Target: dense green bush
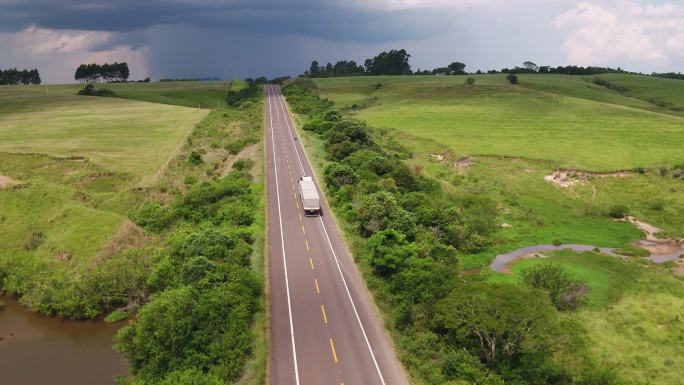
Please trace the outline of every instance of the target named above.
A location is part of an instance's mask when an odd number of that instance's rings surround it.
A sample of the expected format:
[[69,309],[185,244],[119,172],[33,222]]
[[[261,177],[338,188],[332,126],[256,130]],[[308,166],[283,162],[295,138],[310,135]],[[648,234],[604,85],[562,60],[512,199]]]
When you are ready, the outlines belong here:
[[608,215],[613,218],[618,219],[624,218],[627,214],[628,216],[628,207],[623,205],[614,205],[609,209],[608,214]]
[[551,301],[558,310],[562,310],[575,309],[580,305],[587,290],[586,284],[575,279],[559,266],[551,263],[527,267],[522,273],[522,281],[527,285],[531,287],[544,290],[549,294]]
[[173,217],[167,208],[156,202],[149,202],[144,205],[136,212],[131,217],[134,223],[148,230],[156,232],[161,231],[169,226],[173,218]]
[[203,163],[203,161],[202,157],[200,153],[196,151],[192,151],[189,156],[188,161],[189,163],[194,165],[198,165]]
[[79,90],[78,95],[88,96],[111,97],[116,97],[116,93],[108,89],[94,89],[94,85],[92,83],[88,83],[83,89]]
[[[438,304],[436,314],[432,324],[435,331],[444,337],[445,342],[454,349],[464,347],[470,352],[478,356],[483,363],[501,375],[508,381],[515,383],[525,378],[527,383],[554,383],[545,381],[550,377],[556,377],[559,369],[551,368],[551,355],[566,343],[565,337],[553,307],[547,297],[533,289],[515,285],[478,284],[457,287],[443,300]],[[544,367],[548,370],[539,373],[538,367]]]
[[222,378],[214,374],[204,372],[195,368],[185,370],[172,372],[163,379],[158,385],[226,385]]
[[247,158],[242,158],[235,161],[232,166],[235,170],[242,171],[248,171],[252,169],[255,163],[254,160]]
[[296,82],[291,83],[282,88],[282,92],[287,98],[294,111],[301,114],[314,115],[320,114],[325,112],[332,107],[333,103],[326,99],[322,99],[313,93],[309,92],[309,89],[315,88],[315,84],[309,79],[298,78]]
[[130,361],[133,373],[148,381],[153,382],[171,372],[195,369],[211,373],[226,382],[230,382],[238,377],[251,348],[252,340],[250,327],[252,315],[256,309],[256,299],[259,293],[252,288],[241,284],[228,282],[202,292],[191,286],[167,290],[158,295],[154,300],[142,308],[137,317],[137,321],[121,330],[118,335],[118,347]]
[[236,91],[231,89],[227,94],[226,98],[226,102],[229,106],[234,107],[241,107],[242,103],[247,103],[255,101],[260,97],[261,90],[259,86],[254,80],[250,79],[246,79],[247,86]]
[[215,181],[202,183],[194,186],[182,197],[171,206],[176,216],[198,222],[207,219],[213,218],[219,210],[220,206],[217,202],[226,197],[239,197],[248,201],[250,192],[249,188],[250,182],[250,177],[248,174],[236,173],[232,173],[222,179]]
[[[248,175],[236,171],[220,180],[203,183],[192,188],[167,209],[177,222],[172,228],[164,249],[152,256],[152,266],[145,275],[138,275],[143,282],[138,285],[153,293],[150,301],[139,311],[136,321],[121,329],[117,337],[117,347],[130,361],[135,383],[190,384],[230,383],[239,377],[250,354],[253,342],[251,327],[261,293],[262,283],[252,272],[249,261],[252,250],[253,234],[249,226],[253,221],[253,193]],[[149,205],[144,211],[147,215],[143,218],[155,218],[165,212],[160,206]],[[134,292],[127,297],[136,297]]]

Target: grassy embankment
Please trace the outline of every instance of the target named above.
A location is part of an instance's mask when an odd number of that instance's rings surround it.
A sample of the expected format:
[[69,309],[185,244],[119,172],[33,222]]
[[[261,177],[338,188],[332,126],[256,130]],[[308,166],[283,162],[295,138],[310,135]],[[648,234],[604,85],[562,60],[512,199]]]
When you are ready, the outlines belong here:
[[[121,306],[110,318],[115,319],[131,313],[162,289],[153,285],[149,277],[159,266],[160,257],[168,252],[167,241],[197,227],[176,218],[173,230],[145,231],[128,220],[143,203],[152,199],[163,203],[180,202],[196,184],[233,175],[235,159],[242,158],[243,170],[252,170],[249,194],[239,199],[248,199],[253,210],[248,225],[240,230],[250,241],[250,263],[255,282],[263,282],[263,241],[264,233],[261,131],[261,104],[258,100],[242,109],[219,108],[212,111],[111,98],[74,96],[79,85],[49,86],[49,96],[43,87],[0,87],[0,135],[2,147],[0,174],[11,178],[11,182],[0,188],[0,283],[7,292],[20,296],[22,303],[40,312],[79,318],[93,317]],[[118,96],[186,105],[225,96],[228,83],[175,82],[171,85],[142,83],[107,85],[117,89]],[[257,294],[253,300],[255,309],[247,319],[253,319],[247,352],[234,360],[240,378],[239,383],[263,384],[267,359],[267,320],[263,296]],[[201,164],[189,164],[188,159],[193,150],[202,156]],[[225,380],[227,373],[218,373]]]
[[[661,79],[622,75],[605,75],[606,80],[626,86],[630,92],[619,92],[591,83],[592,78],[520,75],[521,87],[511,86],[500,76],[476,76],[476,86],[464,85],[465,77],[374,77],[316,79],[317,92],[354,116],[370,123],[387,148],[407,146],[414,155],[407,162],[440,181],[453,196],[474,193],[492,198],[499,203],[501,221],[513,226],[501,230],[489,250],[475,255],[461,255],[462,268],[484,266],[495,254],[531,244],[559,242],[621,247],[643,235],[631,226],[607,218],[608,207],[625,204],[632,214],[666,230],[672,236],[684,236],[684,198],[682,182],[659,175],[660,167],[669,172],[684,161],[684,151],[676,144],[684,141],[684,121],[678,116],[681,103],[679,83]],[[674,384],[681,366],[681,329],[677,319],[683,305],[681,294],[684,285],[665,270],[634,261],[621,261],[595,254],[554,253],[552,259],[574,276],[589,284],[588,302],[576,311],[564,313],[565,318],[581,322],[592,342],[589,355],[607,367],[614,367],[620,378],[638,383]],[[604,171],[647,168],[646,172],[619,178],[590,178],[565,190],[544,181],[543,177],[559,167]],[[321,171],[326,163],[322,140],[315,135],[303,134],[303,140]],[[527,260],[513,266],[513,275],[494,274],[489,281],[517,283],[520,269],[541,260]],[[456,165],[454,161],[469,155],[475,163]],[[429,153],[445,156],[440,162]]]

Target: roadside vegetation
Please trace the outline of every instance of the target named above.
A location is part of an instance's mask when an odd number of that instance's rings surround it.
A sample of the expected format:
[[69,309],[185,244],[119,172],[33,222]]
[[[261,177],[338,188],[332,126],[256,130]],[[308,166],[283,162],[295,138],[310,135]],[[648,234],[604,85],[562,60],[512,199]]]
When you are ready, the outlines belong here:
[[[47,136],[56,132],[65,140],[89,140],[99,158],[77,146],[70,157],[0,152],[0,291],[19,297],[22,304],[42,313],[72,318],[105,318],[109,323],[129,319],[119,333],[116,346],[130,362],[132,377],[118,379],[119,384],[263,384],[268,353],[267,322],[264,294],[264,235],[262,153],[262,102],[260,94],[239,108],[218,107],[209,111],[119,99],[77,97],[73,87],[57,87],[50,97],[29,91],[20,92],[18,104],[38,99],[17,115],[29,125],[29,111],[39,117],[42,102],[65,107],[64,120],[76,110],[83,134],[78,136],[58,125],[59,117],[48,120],[56,126],[42,128]],[[119,128],[102,125],[97,107],[92,115],[83,114],[84,105],[95,103],[99,106],[129,105],[136,108],[120,118],[138,122],[129,133],[140,145],[140,159],[136,159],[136,146],[111,140]],[[14,141],[2,141],[6,151],[23,151],[23,146],[33,146],[38,153],[67,146],[51,146],[36,135],[20,137],[11,128],[18,116],[0,119],[0,134]],[[156,100],[149,83],[121,84],[115,86],[136,88],[136,92]],[[184,113],[187,124],[180,127],[164,116],[164,111]],[[145,158],[153,139],[160,150],[156,163]],[[123,167],[109,160],[121,150]],[[214,97],[206,89],[189,98]],[[163,148],[164,139],[170,142],[176,129],[175,143]],[[220,101],[224,104],[228,89],[223,89]],[[172,82],[176,87],[193,82]],[[162,138],[162,129],[170,131]]]
[[[681,118],[657,106],[587,81],[556,75],[518,75],[518,85],[510,85],[505,75],[470,75],[472,82],[463,77],[358,77],[327,79],[298,79],[283,90],[307,135],[299,135],[319,172],[360,268],[383,311],[403,362],[418,384],[549,384],[675,384],[681,350],[678,338],[667,339],[681,332],[667,307],[679,308],[678,294],[684,285],[670,273],[669,266],[657,267],[635,256],[624,259],[591,253],[554,252],[550,259],[527,260],[513,265],[513,274],[490,273],[486,267],[495,255],[535,244],[579,243],[623,248],[625,254],[644,255],[630,243],[644,235],[631,224],[611,218],[628,213],[664,229],[664,236],[684,236],[682,181],[673,176],[684,154],[665,137],[678,142],[683,134]],[[626,176],[573,175],[577,180],[566,188],[543,178],[564,167],[592,171],[627,171]],[[632,312],[638,335],[609,322],[617,317],[627,322],[630,306],[643,307],[651,294],[660,299],[649,306],[659,320],[648,319],[647,312]],[[557,78],[561,94],[548,93]],[[591,131],[591,135],[577,135],[579,126]]]

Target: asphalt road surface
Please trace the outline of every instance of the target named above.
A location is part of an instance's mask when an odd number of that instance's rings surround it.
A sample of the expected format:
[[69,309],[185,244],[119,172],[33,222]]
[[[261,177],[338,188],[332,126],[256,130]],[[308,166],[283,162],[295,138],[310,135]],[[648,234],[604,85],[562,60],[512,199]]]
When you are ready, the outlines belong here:
[[326,202],[321,201],[322,217],[304,217],[298,194],[298,180],[301,175],[313,176],[312,169],[296,135],[288,108],[277,86],[268,84],[265,108],[266,120],[268,214],[269,270],[270,280],[272,329],[271,382],[275,385],[408,385],[406,377],[393,351],[354,263],[346,249],[339,230],[332,219]]

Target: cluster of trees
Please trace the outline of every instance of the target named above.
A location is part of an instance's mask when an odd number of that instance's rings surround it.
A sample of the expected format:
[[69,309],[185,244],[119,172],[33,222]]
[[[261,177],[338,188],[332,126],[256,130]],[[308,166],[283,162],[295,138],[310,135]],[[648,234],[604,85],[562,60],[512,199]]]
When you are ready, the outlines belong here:
[[498,73],[511,74],[532,74],[536,73],[545,74],[582,75],[592,75],[610,73],[630,73],[620,68],[615,69],[608,67],[599,67],[591,66],[585,67],[572,65],[566,66],[559,66],[555,67],[547,66],[540,66],[530,61],[524,62],[522,67],[517,66],[511,69],[507,68],[504,68],[499,71],[495,70],[490,70],[486,73],[494,74]]
[[251,188],[251,179],[246,166],[244,171],[234,171],[222,179],[196,185],[168,207],[157,203],[147,203],[131,217],[137,224],[152,232],[170,232],[165,249],[153,257],[152,268],[146,278],[147,290],[152,294],[152,300],[139,310],[136,321],[121,329],[117,337],[117,347],[129,360],[136,379],[147,384],[167,384],[188,383],[215,384],[232,383],[240,376],[253,346],[251,327],[262,293],[262,283],[250,267],[249,261],[255,239],[251,229],[257,197]]
[[311,77],[315,78],[322,77],[350,76],[365,75],[366,71],[364,67],[351,60],[345,60],[339,61],[333,66],[330,62],[325,66],[320,66],[318,61],[313,60],[307,73]]
[[19,70],[15,68],[4,70],[0,70],[0,85],[16,85],[21,84],[25,85],[34,84],[41,84],[41,79],[39,73],[37,69],[27,70],[28,69]]
[[307,71],[305,71],[304,76],[313,78],[347,76],[372,75],[408,75],[412,74],[409,62],[410,54],[404,49],[384,51],[374,57],[365,60],[363,66],[358,64],[352,60],[346,60],[338,61],[334,66],[330,63],[324,66],[319,65],[318,61],[313,61]]
[[[465,70],[466,64],[455,61],[444,67],[440,67],[430,70],[418,70],[412,72],[409,62],[410,55],[403,49],[380,53],[372,59],[366,59],[363,66],[352,60],[342,60],[334,64],[320,65],[318,61],[313,61],[309,69],[305,71],[303,76],[312,78],[369,75],[462,75],[471,74]],[[528,73],[578,75],[593,75],[609,73],[632,73],[619,68],[592,66],[585,67],[572,65],[555,67],[549,66],[540,66],[530,61],[525,61],[523,65],[512,68],[504,68],[500,70],[487,70],[487,74],[524,74]],[[650,75],[676,79],[684,79],[684,74],[678,73],[654,73]],[[474,74],[483,74],[482,70],[477,70]]]
[[671,72],[667,73],[652,73],[651,76],[658,77],[673,79],[684,80],[684,74],[680,72],[674,73],[676,72]]
[[554,268],[528,272],[525,285],[500,285],[487,283],[478,276],[459,276],[459,255],[482,252],[491,244],[496,234],[498,211],[494,202],[475,194],[465,193],[447,195],[436,181],[423,175],[420,168],[410,168],[402,160],[411,155],[397,142],[379,142],[364,122],[345,117],[341,112],[333,110],[330,102],[313,94],[310,79],[300,78],[284,87],[283,91],[294,111],[310,117],[302,127],[321,136],[330,162],[324,171],[325,182],[334,209],[362,240],[355,252],[360,261],[368,266],[370,285],[386,305],[391,322],[402,336],[398,341],[409,369],[420,376],[426,384],[470,384],[501,385],[505,384],[590,383],[616,383],[612,377],[594,366],[589,360],[580,364],[582,370],[575,372],[557,359],[563,351],[584,348],[578,325],[571,324],[558,314],[560,310],[572,309],[580,303],[583,286]]
[[121,82],[127,81],[130,76],[130,72],[127,62],[122,62],[120,63],[116,62],[112,64],[106,63],[101,65],[93,63],[91,64],[81,64],[76,70],[74,78],[81,83],[108,82],[116,81]]
[[469,74],[465,70],[466,64],[459,62],[451,62],[448,66],[444,67],[439,67],[434,69],[430,71],[426,70],[421,71],[417,70],[415,74],[418,75],[464,75]]
[[234,107],[239,107],[244,103],[249,101],[253,101],[259,98],[261,91],[259,84],[264,84],[266,81],[264,76],[263,81],[261,77],[256,81],[251,78],[245,80],[247,84],[246,87],[243,87],[236,90],[231,87],[227,94],[226,98],[226,102],[229,106]]
[[221,78],[217,77],[201,77],[197,78],[163,78],[158,81],[162,82],[166,82],[183,81],[218,81],[222,80]]

